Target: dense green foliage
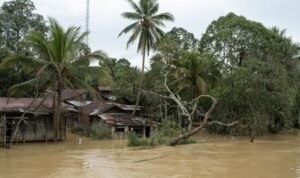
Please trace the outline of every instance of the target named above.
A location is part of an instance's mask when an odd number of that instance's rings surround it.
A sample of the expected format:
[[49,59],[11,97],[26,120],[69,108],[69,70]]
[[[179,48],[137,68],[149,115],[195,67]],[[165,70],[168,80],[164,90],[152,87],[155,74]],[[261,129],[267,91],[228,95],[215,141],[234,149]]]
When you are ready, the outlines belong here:
[[[128,26],[119,34],[132,32],[127,45],[138,39],[138,50],[143,56],[143,66],[141,70],[131,65],[128,60],[106,58],[102,52],[91,53],[90,48],[82,42],[86,33],[81,34],[78,28],[72,27],[65,30],[53,20],[50,20],[50,27],[46,26],[42,16],[34,13],[34,4],[28,0],[15,0],[3,3],[0,13],[0,58],[1,62],[0,79],[0,96],[7,96],[8,87],[11,95],[30,96],[49,90],[58,91],[57,96],[65,87],[93,89],[89,86],[111,86],[114,94],[122,101],[132,104],[136,101],[145,107],[142,115],[164,123],[168,122],[176,125],[175,129],[169,126],[150,139],[138,143],[134,135],[130,137],[133,141],[132,145],[141,144],[157,144],[166,143],[165,138],[173,138],[169,134],[175,130],[175,135],[180,134],[182,130],[186,129],[187,123],[177,104],[169,98],[160,96],[169,96],[165,86],[165,76],[166,83],[183,104],[189,107],[192,100],[203,94],[213,95],[218,100],[218,106],[209,119],[229,123],[233,121],[240,121],[237,125],[230,127],[211,125],[208,129],[213,132],[240,135],[261,135],[267,133],[277,133],[285,129],[290,129],[300,125],[300,84],[298,80],[300,76],[299,47],[291,38],[286,36],[285,32],[275,27],[267,28],[262,24],[231,13],[221,17],[210,24],[202,37],[198,39],[191,33],[182,28],[174,28],[165,35],[160,28],[164,26],[162,22],[173,20],[173,16],[168,13],[157,14],[159,9],[159,3],[154,0],[140,0],[138,4],[131,0],[128,1],[134,12],[124,12],[122,16],[135,22]],[[194,124],[199,124],[211,103],[204,98],[198,104],[193,117]],[[150,60],[150,68],[144,73],[144,67],[145,57],[152,50],[156,51]],[[101,58],[100,67],[89,67],[89,61],[93,58]],[[141,103],[139,99],[141,89],[148,91],[141,94]],[[143,79],[143,87],[141,88],[141,79]]]
[[201,41],[201,50],[205,51],[208,50],[219,59],[223,62],[222,78],[216,88],[212,91],[220,102],[215,115],[216,119],[227,122],[235,120],[239,120],[240,124],[233,128],[224,128],[218,127],[211,129],[215,131],[228,132],[235,134],[248,134],[253,131],[256,134],[263,134],[267,132],[276,133],[282,130],[291,128],[295,122],[296,116],[294,111],[299,109],[295,107],[296,99],[296,95],[299,90],[299,83],[296,81],[299,76],[299,60],[296,56],[298,55],[298,46],[289,38],[284,35],[284,31],[281,31],[276,28],[268,29],[259,23],[250,21],[240,16],[231,13],[215,21],[209,26]]
[[[31,30],[38,30],[44,33],[48,30],[44,19],[41,15],[34,13],[35,7],[32,1],[28,0],[16,0],[12,1],[4,2],[0,10],[0,62],[11,54],[15,54],[16,53],[28,56],[32,55],[29,46],[27,42],[23,40],[26,34]],[[0,74],[0,96],[4,96],[7,95],[7,90],[13,85],[27,80],[33,75],[23,73],[19,68],[18,64],[15,64],[15,69],[1,69]],[[29,90],[24,96],[33,95]]]
[[136,94],[138,91],[138,80],[140,72],[136,67],[131,66],[130,62],[128,60],[124,59],[118,59],[120,60],[107,58],[107,59],[100,61],[99,65],[100,65],[104,72],[105,70],[108,75],[107,75],[101,78],[98,84],[102,85],[103,86],[111,86],[113,90],[113,94],[117,96],[120,100],[125,100],[131,103],[134,103],[136,99]]
[[[212,116],[212,120],[218,120],[227,123],[234,121],[240,121],[235,127],[210,126],[209,130],[214,132],[241,135],[259,135],[267,133],[277,133],[282,130],[291,128],[299,124],[299,84],[297,80],[300,75],[298,54],[299,48],[285,33],[277,28],[266,28],[262,24],[248,20],[244,17],[230,13],[211,23],[206,32],[200,40],[195,39],[193,35],[181,28],[173,28],[160,42],[156,49],[156,53],[151,59],[151,70],[147,71],[144,88],[162,95],[165,94],[163,75],[168,72],[168,84],[174,92],[179,94],[183,102],[187,102],[200,94],[207,93],[216,97],[219,103]],[[174,102],[148,93],[142,97],[146,102],[146,116],[155,117],[159,120],[172,120],[180,123],[180,114]],[[201,101],[194,120],[199,120],[208,108],[209,103]]]

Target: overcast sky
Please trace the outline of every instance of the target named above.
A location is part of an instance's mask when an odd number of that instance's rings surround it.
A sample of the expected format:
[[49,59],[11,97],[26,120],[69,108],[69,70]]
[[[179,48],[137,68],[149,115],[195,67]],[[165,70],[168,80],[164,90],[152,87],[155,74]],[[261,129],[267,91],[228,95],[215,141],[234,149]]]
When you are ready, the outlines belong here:
[[[182,27],[195,34],[196,38],[200,38],[212,20],[216,19],[220,16],[226,15],[229,12],[233,12],[239,15],[242,15],[249,19],[261,22],[268,27],[276,26],[282,29],[287,29],[287,35],[292,37],[296,42],[300,42],[300,10],[300,0],[159,0],[160,6],[160,12],[171,12],[175,17],[175,23],[167,23],[166,31],[170,30],[173,26]],[[100,49],[104,51],[112,57],[120,58],[125,57],[134,65],[140,66],[141,62],[141,58],[136,52],[136,45],[131,46],[129,49],[126,49],[126,42],[128,36],[117,37],[119,33],[130,21],[122,18],[120,14],[125,11],[132,11],[126,0],[90,0],[90,45],[93,50]],[[33,0],[38,12],[46,17],[55,17],[62,25],[66,27],[71,25],[82,26],[83,30],[85,29],[86,0]],[[6,0],[0,0],[1,4]]]

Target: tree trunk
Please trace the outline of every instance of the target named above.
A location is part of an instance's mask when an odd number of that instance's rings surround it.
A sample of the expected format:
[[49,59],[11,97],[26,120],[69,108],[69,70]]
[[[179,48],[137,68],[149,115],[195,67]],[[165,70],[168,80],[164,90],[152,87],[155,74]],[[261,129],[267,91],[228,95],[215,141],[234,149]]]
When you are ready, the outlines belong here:
[[181,142],[182,141],[189,138],[190,137],[196,134],[202,130],[207,124],[208,123],[208,119],[211,113],[213,112],[217,105],[217,103],[215,100],[211,107],[205,114],[203,121],[200,125],[200,126],[192,130],[191,130],[185,134],[182,135],[178,137],[169,143],[170,146],[174,146]]
[[193,76],[192,80],[193,90],[193,98],[194,100],[197,96],[196,95],[196,80]]
[[168,99],[164,98],[164,107],[165,117],[165,121],[169,120],[168,119],[168,111],[167,100]]
[[300,110],[297,112],[299,113],[298,118],[298,128],[300,128]]
[[60,80],[58,83],[57,92],[54,103],[55,108],[54,113],[54,119],[53,117],[54,125],[54,141],[57,142],[58,138],[58,137],[60,134],[60,125],[61,115],[61,111],[62,95],[61,97],[62,87]]
[[190,115],[188,118],[188,123],[189,121],[188,126],[189,131],[193,130],[192,129],[193,121],[192,122],[193,116],[194,115]]
[[57,117],[57,92],[55,92],[55,94],[53,98],[53,127],[54,141],[57,142],[57,121],[56,123]]
[[178,120],[178,127],[181,128],[182,128],[182,116],[181,115],[179,106],[177,106]]
[[4,134],[3,147],[7,146],[6,145],[6,138],[7,134],[6,136],[7,129],[7,125],[6,122],[7,124],[5,115],[3,116],[3,120],[4,126],[3,124],[4,131],[3,132]]
[[255,134],[253,130],[252,129],[251,135],[250,142],[253,143],[255,138]]
[[58,95],[57,108],[57,116],[58,120],[57,121],[57,129],[58,127],[57,134],[60,139],[61,137],[61,104],[62,102],[61,89],[58,91]]
[[138,95],[136,101],[135,107],[133,113],[132,111],[133,116],[136,112],[138,105],[139,105],[140,97],[142,90],[142,84],[144,76],[144,71],[145,59],[146,51],[143,52],[142,67],[142,71],[140,76],[139,83]]

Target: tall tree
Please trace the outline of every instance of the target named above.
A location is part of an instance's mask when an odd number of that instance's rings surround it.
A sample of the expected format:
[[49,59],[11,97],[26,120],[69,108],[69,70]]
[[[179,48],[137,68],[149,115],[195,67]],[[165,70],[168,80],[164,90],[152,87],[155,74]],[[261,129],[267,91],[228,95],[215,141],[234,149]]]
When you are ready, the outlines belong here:
[[120,36],[129,32],[133,32],[132,33],[127,43],[127,47],[134,42],[139,38],[138,43],[137,51],[142,53],[142,71],[140,76],[138,96],[137,96],[135,109],[133,113],[134,115],[139,102],[141,93],[142,83],[144,74],[145,56],[150,54],[150,50],[154,49],[155,44],[165,35],[161,27],[164,27],[164,21],[173,21],[174,19],[173,15],[167,12],[158,14],[159,8],[159,3],[155,0],[140,0],[138,4],[131,0],[127,0],[135,12],[126,12],[122,13],[122,16],[127,19],[135,21],[131,24],[123,29],[119,35]]
[[[11,0],[3,3],[0,10],[0,61],[6,57],[13,53],[21,53],[25,55],[31,55],[31,51],[28,44],[23,40],[25,35],[31,30],[38,30],[44,33],[48,30],[44,19],[40,14],[34,13],[35,7],[32,1],[28,0]],[[27,80],[30,77],[20,71],[17,64],[14,69],[0,70],[0,85],[1,87],[0,92],[0,96],[6,96],[8,88],[17,83]]]
[[65,31],[54,19],[50,19],[50,32],[49,37],[45,36],[41,31],[32,31],[26,38],[30,43],[35,54],[33,57],[29,57],[17,55],[7,58],[1,65],[2,68],[13,66],[16,62],[20,62],[24,70],[35,68],[39,69],[34,78],[25,82],[16,85],[9,89],[11,93],[15,92],[22,91],[22,88],[35,88],[45,90],[43,91],[50,90],[55,91],[54,104],[54,126],[55,140],[58,137],[61,117],[62,90],[68,87],[73,88],[85,88],[89,90],[92,90],[90,86],[85,82],[86,77],[99,74],[99,67],[89,67],[86,61],[93,59],[101,59],[105,57],[104,53],[100,51],[96,51],[86,55],[82,55],[82,51],[85,47],[82,42],[88,33],[81,33],[80,28],[74,27],[70,27]]
[[4,40],[0,47],[5,47],[9,50],[13,52],[18,52],[24,49],[25,46],[20,42],[24,37],[30,30],[38,30],[42,32],[47,32],[47,27],[44,18],[40,14],[34,13],[35,7],[32,1],[28,0],[12,0],[4,3],[1,8],[0,15],[0,35]]
[[238,16],[233,13],[230,13],[212,22],[208,27],[206,31],[201,39],[200,46],[200,51],[208,51],[212,53],[220,60],[224,61],[224,63],[234,67],[241,66],[244,60],[248,57],[253,55],[258,56],[258,55],[262,56],[265,52],[268,45],[268,29],[266,28],[260,23],[249,20],[242,16]]
[[284,32],[276,28],[268,29],[263,24],[249,20],[244,17],[231,13],[211,23],[207,29],[201,40],[200,46],[200,50],[212,52],[217,59],[224,62],[223,67],[221,71],[223,75],[219,84],[213,91],[220,101],[219,106],[216,110],[215,118],[223,119],[227,121],[239,119],[240,121],[239,125],[229,130],[222,127],[213,127],[214,131],[227,132],[235,134],[248,134],[252,136],[269,132],[276,133],[285,128],[291,128],[293,121],[292,117],[296,94],[299,84],[297,81],[299,74],[297,67],[299,63],[297,59],[299,48],[290,38],[285,36]]
[[197,50],[199,47],[199,43],[200,43],[198,39],[196,39],[193,33],[187,31],[187,30],[183,28],[173,27],[171,31],[167,32],[165,36],[166,36],[167,39],[171,39],[175,41],[181,49],[192,51],[190,50]]

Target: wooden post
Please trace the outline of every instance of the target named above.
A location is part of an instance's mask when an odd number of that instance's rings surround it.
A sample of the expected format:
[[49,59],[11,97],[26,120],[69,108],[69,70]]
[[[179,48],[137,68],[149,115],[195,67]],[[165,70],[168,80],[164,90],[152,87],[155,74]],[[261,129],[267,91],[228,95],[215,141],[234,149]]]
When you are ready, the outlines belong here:
[[299,113],[298,118],[298,128],[300,128],[300,110],[297,112]]
[[50,118],[46,117],[45,122],[45,141],[47,144],[48,140],[48,119]]
[[[24,129],[26,128],[23,123],[22,131],[23,131],[23,143],[27,142],[25,141],[25,132],[27,131]],[[25,128],[24,127],[25,127]]]
[[144,126],[143,129],[143,138],[146,138],[146,126]]
[[5,115],[3,116],[4,124],[4,134],[3,145],[5,148],[6,144],[6,134],[7,130],[6,119]]
[[64,140],[66,140],[67,134],[67,120],[69,116],[67,115],[66,115],[63,117],[64,121]]

